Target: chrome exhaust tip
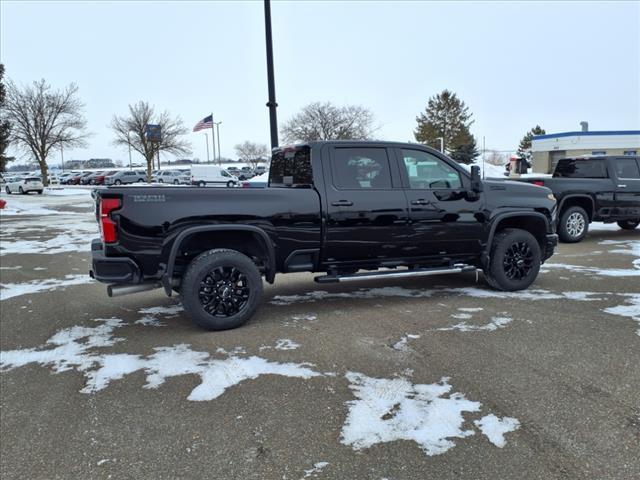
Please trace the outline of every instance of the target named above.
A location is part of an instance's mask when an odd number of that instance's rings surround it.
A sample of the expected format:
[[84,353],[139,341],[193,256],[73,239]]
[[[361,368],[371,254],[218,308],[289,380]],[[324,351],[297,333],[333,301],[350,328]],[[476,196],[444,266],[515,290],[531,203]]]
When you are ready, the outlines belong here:
[[107,293],[109,297],[116,297],[131,294],[162,288],[160,283],[142,283],[144,284],[133,285],[129,285],[113,284],[107,286]]

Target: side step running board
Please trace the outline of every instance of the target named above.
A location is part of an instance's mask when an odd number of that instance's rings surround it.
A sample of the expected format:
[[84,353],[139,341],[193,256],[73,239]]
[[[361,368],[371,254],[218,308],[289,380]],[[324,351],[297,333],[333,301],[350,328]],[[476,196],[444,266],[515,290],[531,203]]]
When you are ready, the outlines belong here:
[[328,275],[315,277],[314,280],[318,283],[333,283],[386,278],[392,278],[411,277],[437,275],[446,274],[471,272],[476,271],[476,267],[465,264],[455,264],[450,267],[427,268],[398,271],[393,270],[387,271],[381,271],[370,273],[359,273],[348,275]]

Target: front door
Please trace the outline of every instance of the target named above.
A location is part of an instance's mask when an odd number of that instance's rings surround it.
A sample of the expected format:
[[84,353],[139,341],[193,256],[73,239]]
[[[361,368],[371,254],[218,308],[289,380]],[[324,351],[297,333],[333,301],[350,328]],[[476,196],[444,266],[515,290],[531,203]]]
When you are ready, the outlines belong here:
[[352,261],[377,263],[383,260],[401,256],[408,231],[407,201],[400,182],[397,166],[391,160],[392,151],[385,147],[362,147],[336,146],[329,149],[329,162],[324,162],[327,208],[327,217],[324,258],[327,263],[336,264]]
[[415,256],[434,256],[443,257],[465,255],[476,255],[480,253],[484,236],[485,218],[482,212],[481,196],[469,195],[468,178],[445,160],[425,151],[410,149],[398,149],[397,153],[406,189],[406,194],[409,204],[409,213],[411,228],[410,236],[408,240],[410,252]]

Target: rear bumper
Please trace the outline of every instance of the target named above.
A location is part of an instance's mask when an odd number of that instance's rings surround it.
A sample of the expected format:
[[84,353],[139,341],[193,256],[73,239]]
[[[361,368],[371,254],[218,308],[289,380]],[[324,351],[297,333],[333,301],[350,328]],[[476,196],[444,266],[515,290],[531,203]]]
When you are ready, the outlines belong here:
[[106,257],[104,253],[104,248],[100,239],[94,239],[91,244],[92,250],[92,268],[90,272],[91,277],[103,283],[111,283],[138,284],[141,280],[141,272],[139,267],[132,259],[125,257]]
[[547,234],[545,237],[545,246],[544,259],[542,260],[546,260],[553,255],[558,244],[558,234]]

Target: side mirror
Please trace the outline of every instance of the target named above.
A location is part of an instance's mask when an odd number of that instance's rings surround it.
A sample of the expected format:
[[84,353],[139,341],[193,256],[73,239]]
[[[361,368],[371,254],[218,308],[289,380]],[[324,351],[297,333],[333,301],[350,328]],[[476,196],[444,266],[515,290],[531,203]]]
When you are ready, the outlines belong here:
[[480,174],[480,167],[475,165],[471,167],[471,190],[476,193],[479,193],[483,191],[483,185],[482,180]]

